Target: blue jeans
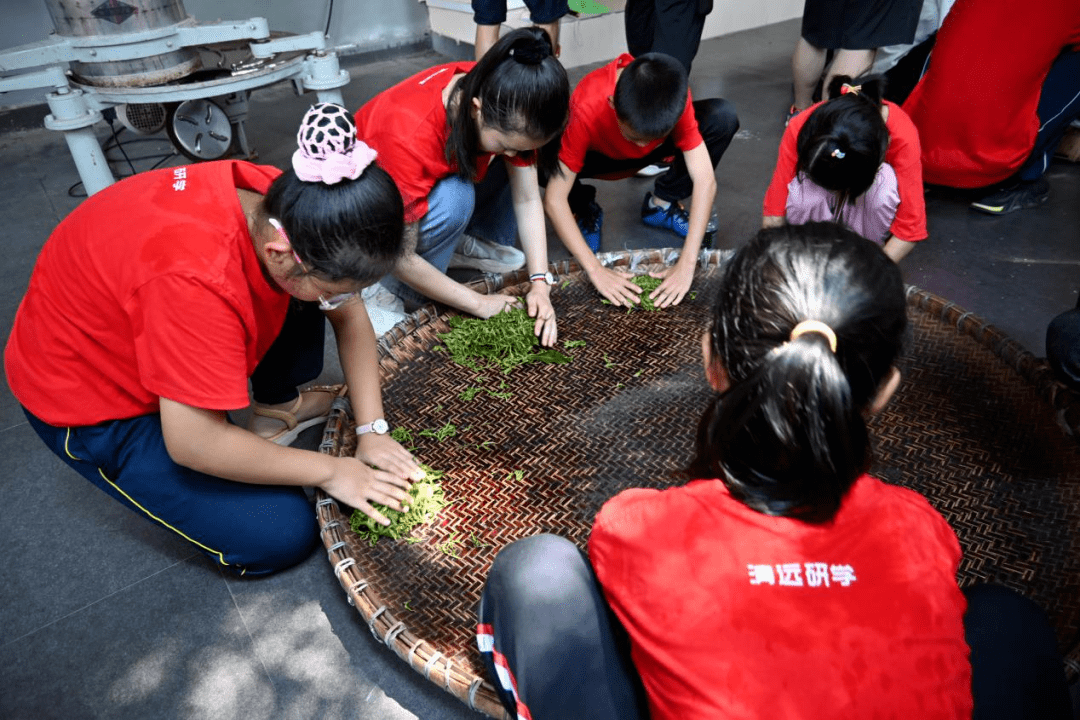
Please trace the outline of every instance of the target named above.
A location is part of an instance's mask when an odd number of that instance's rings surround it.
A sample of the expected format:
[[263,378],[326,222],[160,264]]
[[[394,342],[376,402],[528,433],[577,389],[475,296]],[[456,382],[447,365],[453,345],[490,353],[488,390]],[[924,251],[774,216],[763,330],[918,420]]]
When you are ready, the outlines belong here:
[[260,576],[293,566],[308,557],[319,542],[316,515],[302,488],[290,486],[265,486],[230,481],[198,472],[172,462],[165,445],[158,413],[82,427],[56,427],[45,423],[23,408],[31,426],[53,452],[78,473],[132,511],[178,535],[216,563],[239,575]]
[[[446,272],[455,249],[465,233],[501,245],[514,246],[517,241],[517,225],[514,213],[507,171],[501,158],[495,158],[480,184],[475,184],[456,175],[451,175],[437,182],[428,197],[428,211],[419,221],[416,254],[442,272]],[[380,280],[381,284],[403,300],[407,309],[428,302],[426,297],[394,276],[389,274]]]
[[1080,117],[1080,50],[1065,50],[1053,63],[1043,84],[1037,109],[1040,126],[1031,155],[1019,171],[1019,178],[1024,181],[1033,181],[1042,176],[1049,167],[1054,153],[1072,120]]

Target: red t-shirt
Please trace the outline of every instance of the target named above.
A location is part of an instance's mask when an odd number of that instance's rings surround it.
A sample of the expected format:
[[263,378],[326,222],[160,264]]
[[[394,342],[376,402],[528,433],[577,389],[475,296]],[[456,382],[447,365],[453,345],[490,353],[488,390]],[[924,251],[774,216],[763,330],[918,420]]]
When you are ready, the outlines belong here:
[[236,192],[237,187],[264,194],[281,171],[244,162],[222,161],[151,171],[120,181],[87,199],[60,223],[43,246],[18,311],[5,353],[6,378],[16,398],[37,417],[54,426],[82,426],[158,412],[160,397],[205,409],[230,410],[248,405],[248,378],[282,328],[290,296],[264,278]]
[[[378,152],[377,163],[391,175],[401,192],[405,207],[405,222],[412,223],[419,221],[428,211],[427,199],[436,182],[458,172],[458,165],[447,161],[446,144],[450,131],[442,94],[454,76],[468,72],[476,62],[459,62],[437,66],[421,72],[378,94],[359,109],[355,115],[359,137]],[[480,153],[477,157],[478,176],[473,181],[482,180],[493,157],[492,153]],[[523,167],[535,163],[534,153],[524,153],[508,158],[512,164]]]
[[[886,126],[890,136],[885,162],[891,165],[896,174],[900,203],[889,231],[899,239],[910,242],[921,241],[927,237],[927,228],[919,133],[909,116],[895,103],[884,101],[889,110]],[[814,110],[823,103],[817,103],[791,119],[782,138],[776,166],[764,200],[764,216],[785,216],[789,184],[796,174],[798,158],[796,149],[798,134]]]
[[962,625],[966,604],[954,578],[962,552],[947,522],[918,494],[865,475],[855,482],[834,520],[820,526],[757,513],[733,498],[720,480],[704,480],[664,491],[641,489],[625,491],[606,503],[596,518],[589,544],[589,556],[607,599],[630,636],[633,660],[646,688],[653,720],[892,718],[903,720],[971,717],[970,663]]
[[1032,153],[1040,122],[1036,112],[1044,80],[1055,58],[1066,48],[1080,46],[1080,3],[1075,0],[1039,0],[1035,2],[1016,2],[1012,0],[957,0],[947,15],[938,33],[928,69],[903,105],[921,134],[924,181],[959,188],[983,187],[1005,180],[1020,168]]
[[[623,54],[612,62],[587,74],[577,85],[571,97],[569,122],[561,140],[560,159],[573,173],[579,173],[584,165],[586,153],[591,150],[613,159],[632,159],[643,158],[657,148],[666,138],[659,139],[645,146],[639,146],[625,139],[619,130],[617,116],[608,101],[614,94],[619,70],[634,60],[630,54]],[[670,136],[678,149],[684,152],[694,149],[703,142],[692,106],[692,99],[688,91],[686,106]]]

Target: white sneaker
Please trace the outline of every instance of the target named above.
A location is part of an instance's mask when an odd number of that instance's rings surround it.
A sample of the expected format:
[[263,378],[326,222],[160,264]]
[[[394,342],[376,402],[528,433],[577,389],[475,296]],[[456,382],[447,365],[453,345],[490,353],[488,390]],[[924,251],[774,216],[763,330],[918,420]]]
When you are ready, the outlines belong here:
[[524,253],[517,248],[489,242],[464,233],[462,238],[450,260],[448,268],[467,268],[496,273],[504,273],[513,271],[523,267],[526,261]]
[[635,173],[637,177],[647,178],[656,176],[665,172],[670,169],[670,165],[659,165],[651,164],[642,168]]
[[375,283],[362,291],[361,295],[377,338],[383,335],[406,317],[403,300],[379,283]]

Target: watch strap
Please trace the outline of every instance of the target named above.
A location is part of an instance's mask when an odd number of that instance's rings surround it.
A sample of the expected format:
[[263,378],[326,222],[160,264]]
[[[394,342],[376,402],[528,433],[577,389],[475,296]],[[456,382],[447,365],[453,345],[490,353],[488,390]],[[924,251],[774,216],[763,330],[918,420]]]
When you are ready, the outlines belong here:
[[[378,434],[385,434],[388,429],[385,419],[382,418],[378,418],[364,425],[357,425],[355,431],[358,436],[361,435],[374,432]],[[377,428],[381,424],[384,429],[380,433]]]

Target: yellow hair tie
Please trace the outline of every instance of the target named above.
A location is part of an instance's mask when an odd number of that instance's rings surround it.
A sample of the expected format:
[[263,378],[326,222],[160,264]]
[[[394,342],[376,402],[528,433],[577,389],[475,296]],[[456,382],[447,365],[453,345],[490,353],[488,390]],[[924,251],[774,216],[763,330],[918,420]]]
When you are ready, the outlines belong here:
[[856,95],[860,93],[862,86],[860,85],[852,85],[845,83],[840,87],[840,94],[843,95],[850,93]]
[[823,322],[815,320],[805,320],[798,323],[792,330],[790,334],[790,341],[795,341],[804,334],[809,333],[817,333],[822,335],[828,340],[831,351],[835,354],[837,347],[837,338],[835,333],[828,325]]

